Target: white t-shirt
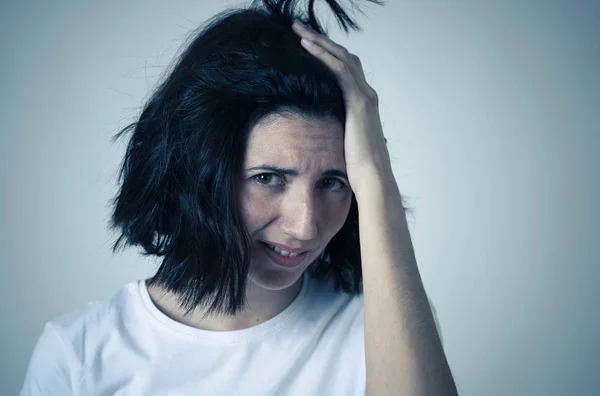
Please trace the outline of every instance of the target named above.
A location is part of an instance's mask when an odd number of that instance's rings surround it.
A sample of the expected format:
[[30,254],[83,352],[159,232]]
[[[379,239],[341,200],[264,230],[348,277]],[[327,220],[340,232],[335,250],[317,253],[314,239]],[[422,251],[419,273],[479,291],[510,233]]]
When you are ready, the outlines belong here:
[[129,283],[110,298],[103,301],[89,303],[84,307],[60,316],[46,323],[42,334],[35,347],[20,395],[133,395],[137,396],[214,395],[361,395],[365,395],[366,377],[364,342],[364,297],[335,291],[328,282],[311,279],[305,271],[302,288],[295,300],[283,311],[268,321],[247,329],[226,332],[201,330],[174,321],[160,311],[151,300],[144,280]]

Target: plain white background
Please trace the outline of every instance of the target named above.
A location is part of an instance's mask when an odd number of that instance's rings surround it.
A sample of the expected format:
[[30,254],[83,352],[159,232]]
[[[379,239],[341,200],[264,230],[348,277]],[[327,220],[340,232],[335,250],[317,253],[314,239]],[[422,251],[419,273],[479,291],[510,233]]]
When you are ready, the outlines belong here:
[[[600,3],[577,1],[393,1],[385,7],[365,6],[366,16],[355,14],[364,31],[344,36],[325,13],[331,37],[361,57],[369,81],[379,94],[381,114],[398,184],[414,210],[409,222],[421,274],[442,326],[445,350],[461,395],[595,395],[600,387],[600,316],[595,289],[598,282],[600,133]],[[111,144],[111,136],[132,120],[190,31],[223,8],[240,2],[178,0],[174,1],[26,1],[0,5],[1,164],[0,265],[0,389],[3,396],[19,392],[32,349],[46,320],[93,300],[105,298],[129,281],[152,275],[156,264],[131,251],[114,256],[109,249],[115,237],[108,232],[109,202],[116,192],[116,172],[124,151],[124,143]]]

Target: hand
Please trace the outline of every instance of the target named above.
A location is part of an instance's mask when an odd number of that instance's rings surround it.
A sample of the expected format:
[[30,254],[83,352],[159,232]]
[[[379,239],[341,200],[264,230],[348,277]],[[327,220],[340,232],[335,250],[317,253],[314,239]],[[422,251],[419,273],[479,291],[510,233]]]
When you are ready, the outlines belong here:
[[343,92],[346,113],[344,146],[347,175],[352,188],[355,192],[360,189],[362,185],[373,181],[373,177],[384,177],[393,176],[389,155],[382,129],[378,108],[378,99],[375,90],[366,82],[360,59],[356,55],[349,53],[347,49],[297,21],[292,26],[294,31],[302,38],[301,43],[306,50],[320,60],[335,74]]

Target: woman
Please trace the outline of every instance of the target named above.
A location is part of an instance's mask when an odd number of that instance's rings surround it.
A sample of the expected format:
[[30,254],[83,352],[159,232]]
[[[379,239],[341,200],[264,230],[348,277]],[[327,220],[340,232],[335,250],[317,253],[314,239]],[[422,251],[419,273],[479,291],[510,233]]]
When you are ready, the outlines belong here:
[[[300,19],[293,1],[265,1],[248,9],[230,10],[215,16],[194,39],[144,108],[139,120],[118,134],[132,133],[121,171],[121,188],[114,202],[112,225],[120,234],[113,250],[129,245],[142,247],[145,254],[163,258],[153,278],[128,284],[114,296],[49,321],[36,345],[21,395],[85,395],[365,395],[420,395],[457,394],[419,274],[400,196],[393,174],[379,118],[375,91],[366,83],[359,59],[327,38],[316,19],[311,1],[307,23],[312,29],[292,21]],[[335,1],[328,1],[343,29],[358,28]]]

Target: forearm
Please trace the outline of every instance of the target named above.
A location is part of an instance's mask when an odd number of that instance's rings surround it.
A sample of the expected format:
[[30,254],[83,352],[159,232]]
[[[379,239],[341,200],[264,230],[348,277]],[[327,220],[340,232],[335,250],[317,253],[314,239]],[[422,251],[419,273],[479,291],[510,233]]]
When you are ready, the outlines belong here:
[[387,175],[368,177],[363,180],[371,180],[368,185],[363,185],[361,191],[355,191],[359,212],[359,225],[364,294],[367,395],[456,395],[457,391],[442,346],[419,272],[398,188],[390,170]]

